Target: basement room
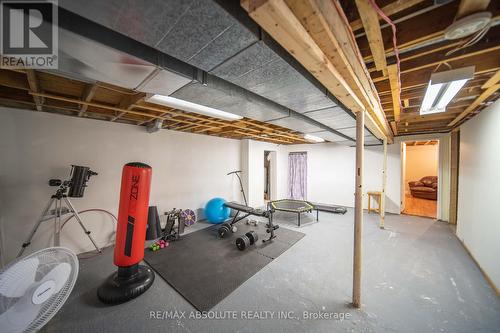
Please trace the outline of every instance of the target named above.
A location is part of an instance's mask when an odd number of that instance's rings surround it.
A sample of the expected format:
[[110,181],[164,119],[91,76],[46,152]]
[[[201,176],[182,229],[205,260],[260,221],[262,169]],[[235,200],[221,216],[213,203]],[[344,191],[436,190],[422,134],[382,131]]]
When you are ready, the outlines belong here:
[[500,332],[500,209],[500,158],[496,152],[500,144],[500,5],[490,0],[48,0],[0,0],[0,333],[43,332],[364,332],[441,333]]

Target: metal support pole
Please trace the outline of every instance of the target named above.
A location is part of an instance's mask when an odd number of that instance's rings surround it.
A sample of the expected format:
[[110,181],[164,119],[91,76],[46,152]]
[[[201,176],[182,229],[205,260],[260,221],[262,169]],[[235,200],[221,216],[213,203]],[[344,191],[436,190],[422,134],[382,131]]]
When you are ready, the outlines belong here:
[[356,164],[355,187],[355,203],[354,234],[353,276],[353,287],[352,302],[354,307],[359,308],[361,305],[361,277],[362,255],[362,235],[363,213],[363,169],[364,147],[364,125],[365,115],[363,110],[356,113]]
[[386,194],[387,172],[387,139],[383,139],[383,161],[382,182],[382,192],[380,206],[380,229],[384,229],[385,227],[385,222]]

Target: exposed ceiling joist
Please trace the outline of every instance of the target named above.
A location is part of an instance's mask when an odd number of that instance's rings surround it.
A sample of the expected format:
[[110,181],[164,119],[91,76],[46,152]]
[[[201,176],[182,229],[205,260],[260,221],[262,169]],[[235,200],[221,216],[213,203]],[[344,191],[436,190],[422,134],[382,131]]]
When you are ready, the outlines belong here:
[[[144,99],[145,95],[146,94],[140,93],[135,94],[137,95],[129,95],[123,98],[120,102],[119,107],[122,109],[128,110],[132,110],[136,104],[140,101]],[[120,118],[125,114],[125,112],[121,112],[113,118],[112,117],[111,121],[115,121]]]
[[[396,1],[385,6],[381,8],[385,15],[390,16],[398,13],[416,5],[424,1],[425,0],[399,0],[401,1]],[[355,31],[363,27],[363,23],[361,19],[358,19],[350,23],[351,28],[354,32]]]
[[456,124],[467,116],[483,103],[483,102],[500,89],[500,84],[496,84],[488,88],[470,105],[451,122],[447,125],[450,127],[456,125]]
[[[82,95],[82,100],[86,102],[90,102],[93,98],[97,90],[98,86],[97,84],[88,84],[85,89]],[[83,103],[80,107],[80,111],[78,115],[80,118],[87,111],[88,105]]]
[[499,82],[500,82],[500,70],[498,70],[495,74],[484,83],[481,87],[482,89],[486,89],[489,88]]
[[[26,75],[28,83],[28,85],[31,91],[38,92],[36,93],[41,92],[40,87],[36,73],[33,69],[27,69],[26,71]],[[33,96],[34,101],[36,106],[36,110],[38,111],[42,111],[43,98],[39,96]]]
[[372,6],[369,0],[356,0],[356,4],[358,9],[369,44],[370,49],[374,60],[375,66],[378,71],[382,71],[384,76],[386,75],[387,65],[384,47],[379,21],[378,15]]
[[468,15],[481,11],[485,10],[488,6],[490,2],[490,0],[461,0],[460,3],[459,7],[456,14],[455,19],[459,19]]
[[[240,2],[242,6],[249,11],[249,15],[311,73],[335,96],[348,108],[354,112],[367,110],[372,120],[367,122],[367,127],[379,138],[387,137],[391,140],[391,134],[374,90],[369,91],[361,82],[365,80],[370,83],[366,68],[359,56],[351,57],[346,56],[346,49],[352,48],[353,55],[357,53],[349,27],[341,18],[340,10],[335,2],[326,1],[308,0],[301,1],[297,0],[248,0]],[[365,77],[354,75],[364,71]],[[344,65],[332,63],[335,61],[341,61]],[[377,100],[376,106],[372,100]],[[342,44],[339,40],[343,40]]]
[[388,75],[390,82],[391,93],[392,97],[392,101],[394,118],[397,123],[400,119],[401,108],[400,110],[401,103],[400,96],[400,89],[401,85],[400,84],[397,65],[391,65],[387,67]]

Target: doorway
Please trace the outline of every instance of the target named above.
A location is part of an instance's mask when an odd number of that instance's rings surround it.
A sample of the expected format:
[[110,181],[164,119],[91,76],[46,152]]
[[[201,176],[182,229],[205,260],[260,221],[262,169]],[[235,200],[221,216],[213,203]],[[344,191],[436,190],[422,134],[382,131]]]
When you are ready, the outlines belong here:
[[402,143],[402,203],[402,214],[421,216],[436,219],[437,215],[439,183],[438,179],[439,169],[439,140],[406,141]]
[[264,200],[266,203],[271,200],[276,200],[276,189],[277,185],[276,174],[276,151],[264,151]]

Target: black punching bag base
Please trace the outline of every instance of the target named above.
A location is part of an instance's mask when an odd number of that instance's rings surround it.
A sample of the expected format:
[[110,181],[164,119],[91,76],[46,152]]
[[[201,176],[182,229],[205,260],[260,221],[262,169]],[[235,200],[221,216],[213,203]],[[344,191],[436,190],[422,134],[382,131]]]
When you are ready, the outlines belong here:
[[142,294],[150,288],[154,281],[155,275],[153,271],[149,267],[136,264],[136,265],[125,267],[118,267],[117,271],[107,278],[105,282],[97,289],[97,297],[103,302],[109,304],[118,304],[126,302],[137,297]]

